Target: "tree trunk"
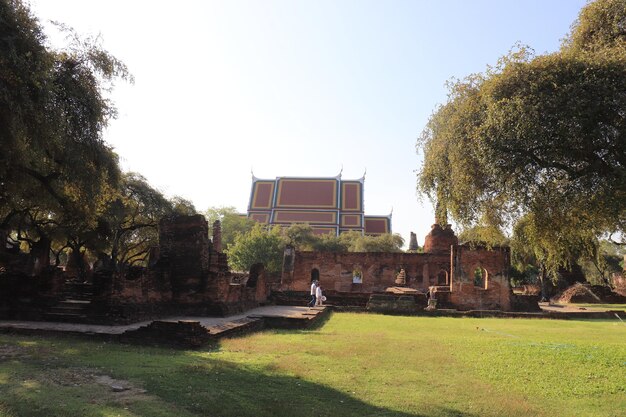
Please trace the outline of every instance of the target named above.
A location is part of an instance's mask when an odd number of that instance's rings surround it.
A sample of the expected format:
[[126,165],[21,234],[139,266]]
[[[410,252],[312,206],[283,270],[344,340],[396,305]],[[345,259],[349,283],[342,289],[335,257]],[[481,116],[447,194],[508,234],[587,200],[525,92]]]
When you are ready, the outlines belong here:
[[1,253],[6,251],[8,234],[9,234],[8,230],[0,228],[0,253]]
[[548,282],[549,280],[547,276],[546,269],[546,268],[543,262],[541,262],[539,268],[539,275],[538,277],[540,281],[541,287],[541,302],[545,302],[549,301],[548,294]]

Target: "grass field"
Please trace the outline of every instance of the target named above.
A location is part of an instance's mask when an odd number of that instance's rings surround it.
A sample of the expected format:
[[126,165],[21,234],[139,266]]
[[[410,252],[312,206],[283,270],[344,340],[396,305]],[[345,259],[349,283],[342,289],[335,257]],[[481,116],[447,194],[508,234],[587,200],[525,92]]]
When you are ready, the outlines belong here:
[[[239,338],[224,340],[218,346],[198,351],[182,351],[94,342],[68,338],[44,338],[0,334],[0,416],[13,416],[333,416],[626,416],[626,325],[615,321],[572,321],[505,319],[427,318],[337,313],[319,328],[306,331],[268,331]],[[112,384],[130,388],[120,393],[112,391]]]

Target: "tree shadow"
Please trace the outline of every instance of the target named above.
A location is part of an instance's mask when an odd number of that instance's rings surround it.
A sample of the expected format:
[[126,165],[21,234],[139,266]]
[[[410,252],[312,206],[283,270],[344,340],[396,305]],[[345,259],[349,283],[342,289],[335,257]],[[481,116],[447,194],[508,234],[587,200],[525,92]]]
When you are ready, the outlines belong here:
[[[43,344],[55,347],[38,349],[35,356],[16,358],[9,364],[0,362],[0,410],[3,415],[56,416],[78,415],[101,416],[109,415],[152,416],[177,415],[259,417],[289,416],[293,417],[326,416],[339,417],[358,416],[387,417],[472,417],[477,416],[460,409],[434,404],[416,412],[400,411],[375,405],[319,382],[306,381],[297,376],[280,374],[281,370],[270,365],[242,365],[220,358],[220,352],[199,352],[110,344],[101,344],[67,338],[63,340],[42,340]],[[136,401],[117,402],[111,395],[109,387],[98,387],[92,383],[79,380],[77,385],[48,381],[36,375],[43,373],[48,375],[75,374],[75,369],[85,369],[128,381],[135,386],[146,390],[147,397]],[[23,381],[35,378],[38,382],[38,388],[29,388]],[[109,396],[109,401],[93,403],[94,396]]]
[[184,407],[190,412],[197,415],[254,417],[271,416],[309,417],[318,416],[346,417],[351,416],[394,417],[424,417],[428,416],[455,417],[472,417],[477,415],[449,407],[434,406],[423,412],[404,412],[374,405],[353,396],[320,383],[306,381],[296,376],[278,375],[270,369],[257,369],[222,360],[202,358],[168,374],[168,378],[180,382],[176,385],[185,389],[177,389],[171,386],[165,389],[159,386],[148,383],[146,387],[149,392],[158,392],[159,397],[169,402],[187,395],[191,401]]
[[333,311],[331,310],[323,314],[318,318],[309,326],[305,329],[303,330],[318,330],[325,326],[329,321],[333,315]]

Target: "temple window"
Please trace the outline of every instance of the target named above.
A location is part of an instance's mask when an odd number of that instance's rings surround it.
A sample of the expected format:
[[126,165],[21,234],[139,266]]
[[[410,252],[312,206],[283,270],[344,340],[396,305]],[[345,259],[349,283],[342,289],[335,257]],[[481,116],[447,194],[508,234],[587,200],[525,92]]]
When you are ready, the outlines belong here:
[[316,281],[314,280],[319,280],[320,273],[319,270],[320,269],[314,268],[311,271],[311,282]]
[[446,285],[449,283],[448,278],[448,272],[444,270],[440,270],[437,276],[437,285]]
[[479,287],[487,290],[488,275],[487,271],[484,268],[478,267],[474,269],[474,286]]

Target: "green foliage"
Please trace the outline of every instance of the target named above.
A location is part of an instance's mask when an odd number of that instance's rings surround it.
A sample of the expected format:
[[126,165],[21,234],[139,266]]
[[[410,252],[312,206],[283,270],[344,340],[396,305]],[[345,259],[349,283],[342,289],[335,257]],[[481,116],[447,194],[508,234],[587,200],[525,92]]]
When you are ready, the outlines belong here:
[[511,267],[509,273],[509,277],[511,286],[516,287],[528,284],[539,284],[539,269],[533,264],[518,262],[513,258]]
[[329,233],[316,236],[316,238],[313,244],[313,250],[323,252],[347,252],[349,247],[349,243],[345,240],[347,233],[343,233],[339,236],[334,235]]
[[314,235],[310,226],[306,224],[293,224],[286,228],[275,226],[270,228],[255,222],[253,228],[249,231],[236,233],[233,244],[229,244],[226,250],[230,265],[237,270],[248,270],[254,263],[263,263],[269,272],[280,272],[282,268],[282,260],[285,247],[289,245],[299,250],[305,251],[340,252],[400,252],[404,242],[399,234],[387,234],[376,236],[363,235],[359,232],[346,232],[337,237],[331,234]]
[[116,78],[131,79],[124,65],[101,48],[96,40],[74,41],[67,50],[55,51],[46,47],[46,39],[37,21],[20,0],[0,2],[0,71],[2,82],[0,86],[0,141],[2,145],[0,156],[0,178],[4,179],[0,194],[0,214],[6,219],[15,211],[29,210],[33,208],[62,214],[64,223],[80,222],[94,224],[96,215],[103,207],[111,187],[119,180],[120,174],[116,156],[102,139],[102,130],[115,114],[115,109],[101,93]]
[[402,252],[402,248],[404,241],[402,237],[398,234],[383,234],[378,236],[364,235],[353,241],[353,243],[349,248],[349,252]]
[[623,262],[626,249],[622,246],[606,240],[601,240],[598,246],[594,248],[595,252],[592,256],[584,257],[579,261],[584,274],[588,281],[595,285],[605,285],[610,283],[610,279],[613,274],[623,271],[624,267]]
[[221,222],[222,244],[224,248],[226,248],[234,244],[236,236],[239,234],[244,234],[250,231],[255,224],[255,221],[237,213],[235,207],[229,206],[221,206],[219,207],[211,207],[206,210],[204,215],[208,222],[210,230],[209,233],[212,234],[212,228],[215,221],[218,220]]
[[438,206],[438,217],[444,218],[449,215],[466,229],[480,236],[498,230],[515,230],[513,246],[531,256],[547,274],[555,275],[559,267],[567,267],[581,256],[594,256],[600,236],[606,233],[624,234],[626,218],[626,121],[624,114],[626,105],[626,40],[623,27],[626,20],[625,0],[597,0],[584,8],[570,35],[559,52],[536,57],[528,47],[519,47],[484,73],[472,75],[463,80],[450,83],[449,101],[433,114],[417,145],[424,153],[424,165],[418,174],[418,189],[430,197]]
[[570,35],[564,40],[564,49],[575,51],[598,51],[617,48],[618,49],[623,48],[626,44],[626,1],[622,0],[604,0],[591,2],[582,10],[578,19],[573,25]]
[[297,250],[310,250],[317,239],[313,232],[312,228],[307,224],[293,224],[283,230],[285,243],[288,245],[293,247]]
[[192,202],[180,196],[175,196],[170,199],[174,214],[178,215],[187,216],[193,215],[197,213],[196,209]]
[[228,256],[230,265],[237,270],[242,271],[248,271],[255,263],[262,263],[267,271],[271,273],[276,273],[281,271],[282,267],[282,261],[285,244],[282,234],[282,229],[278,226],[274,226],[268,230],[263,224],[257,223],[248,233],[236,235],[234,243],[225,250]]
[[57,24],[67,35],[68,45],[62,50],[51,49],[37,20],[20,0],[0,1],[0,138],[2,149],[0,156],[0,230],[7,231],[14,242],[30,246],[49,244],[58,264],[70,254],[78,266],[85,266],[85,256],[93,260],[104,253],[111,256],[114,267],[143,263],[150,247],[157,243],[156,225],[163,215],[196,213],[191,203],[179,197],[169,200],[148,184],[144,178],[134,173],[122,174],[117,156],[103,139],[102,133],[110,120],[116,116],[116,109],[105,94],[117,79],[132,81],[132,77],[123,63],[102,49],[99,37],[81,38],[70,28]]
[[161,218],[175,213],[174,203],[166,199],[161,193],[150,186],[145,178],[138,174],[130,172],[123,175],[120,188],[116,197],[110,201],[107,210],[100,220],[100,227],[106,231],[110,248],[110,253],[114,268],[124,265],[145,264],[150,248],[158,244],[158,224]]
[[503,246],[507,246],[510,242],[508,237],[496,226],[490,223],[484,223],[464,229],[459,234],[459,241],[474,244],[485,245],[486,247]]

